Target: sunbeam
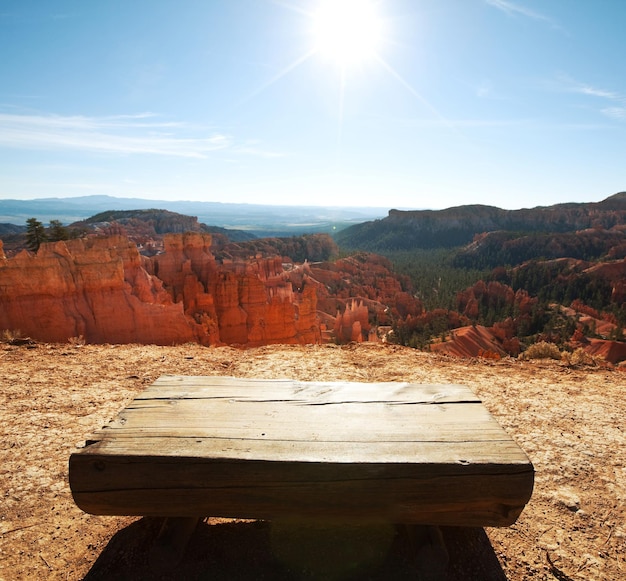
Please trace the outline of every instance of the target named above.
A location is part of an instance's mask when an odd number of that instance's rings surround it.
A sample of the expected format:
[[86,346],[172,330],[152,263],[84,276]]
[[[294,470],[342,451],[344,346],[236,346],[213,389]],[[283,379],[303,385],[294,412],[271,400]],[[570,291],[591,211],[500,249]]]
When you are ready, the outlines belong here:
[[390,65],[379,55],[376,53],[375,57],[378,63],[394,78],[415,97],[435,115],[441,120],[449,123],[447,119],[433,106],[410,84]]
[[254,98],[285,76],[312,57],[315,52],[314,50],[310,50],[288,65],[271,78],[249,94],[241,99],[238,103],[238,106]]

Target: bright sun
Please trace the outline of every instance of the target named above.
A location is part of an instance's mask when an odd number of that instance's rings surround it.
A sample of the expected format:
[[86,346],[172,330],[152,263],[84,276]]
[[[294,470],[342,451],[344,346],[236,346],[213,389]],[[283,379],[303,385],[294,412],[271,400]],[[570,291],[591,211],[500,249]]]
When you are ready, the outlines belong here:
[[366,0],[322,0],[314,16],[314,24],[315,50],[323,56],[331,60],[343,68],[361,63],[375,55],[380,44],[382,31],[381,20],[376,12],[374,4]]

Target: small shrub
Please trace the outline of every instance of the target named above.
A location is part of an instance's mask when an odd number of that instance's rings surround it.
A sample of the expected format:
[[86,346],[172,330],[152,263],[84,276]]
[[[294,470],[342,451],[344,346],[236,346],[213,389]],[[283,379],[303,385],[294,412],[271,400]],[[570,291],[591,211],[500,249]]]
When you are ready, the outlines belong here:
[[77,336],[68,338],[68,344],[75,347],[84,346],[86,342],[82,334],[81,336],[75,337]]
[[10,343],[18,339],[22,338],[22,332],[18,329],[4,329],[1,334],[1,338],[2,342]]
[[561,352],[556,344],[543,341],[530,345],[522,355],[522,358],[527,360],[532,359],[548,359],[561,360]]
[[586,352],[583,348],[579,347],[571,353],[563,353],[563,359],[567,365],[572,366],[579,366],[584,365],[593,366],[597,366],[599,358],[592,355]]
[[13,346],[32,346],[36,344],[34,340],[29,337],[24,337],[21,331],[16,329],[12,330],[6,329],[1,332],[0,337],[0,342],[3,342]]

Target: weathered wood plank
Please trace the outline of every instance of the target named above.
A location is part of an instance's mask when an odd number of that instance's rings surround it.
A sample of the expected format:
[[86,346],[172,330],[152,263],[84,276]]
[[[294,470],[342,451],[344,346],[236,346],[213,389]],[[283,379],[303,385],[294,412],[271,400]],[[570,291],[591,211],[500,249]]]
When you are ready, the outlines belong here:
[[203,377],[164,376],[135,399],[112,423],[93,437],[96,442],[70,458],[70,484],[77,504],[90,513],[159,516],[226,516],[252,518],[327,518],[432,524],[505,526],[514,522],[532,493],[534,467],[468,388],[456,385],[333,383]]
[[309,405],[287,401],[187,400],[164,399],[133,402],[119,416],[97,435],[95,439],[126,436],[237,437],[254,440],[266,439],[277,440],[368,442],[387,441],[455,441],[497,439],[509,438],[481,404],[473,403],[438,404],[338,403],[323,405]]
[[[479,465],[450,464],[446,465],[418,463],[413,464],[345,463],[340,464],[330,463],[249,461],[234,461],[227,459],[210,459],[175,457],[135,457],[124,455],[91,455],[74,455],[70,465],[76,479],[73,489],[79,491],[109,489],[116,489],[120,487],[137,488],[147,487],[158,488],[160,480],[185,487],[226,487],[244,484],[254,486],[278,482],[288,486],[294,483],[374,480],[389,481],[417,478],[432,481],[454,475],[461,477],[486,476],[526,475],[529,471],[528,466],[499,464]],[[241,478],[253,478],[251,482],[242,482]],[[205,477],[210,477],[211,485],[205,482]],[[487,483],[487,490],[492,485]]]
[[357,434],[340,426],[332,433],[320,428],[308,426],[303,428],[296,434],[290,434],[286,428],[269,432],[266,427],[245,426],[241,428],[216,426],[199,427],[187,426],[180,428],[176,426],[121,428],[109,431],[104,430],[93,437],[97,440],[107,440],[113,438],[141,438],[160,437],[183,438],[210,438],[243,439],[253,446],[255,442],[269,441],[300,442],[340,442],[347,446],[357,443],[363,443],[383,441],[388,442],[440,442],[444,443],[459,442],[474,442],[478,445],[504,439],[502,432],[496,428],[474,429],[451,425],[447,430],[443,428],[438,431],[436,424],[415,427],[413,438],[409,437],[406,431],[398,430],[370,429],[367,433]]
[[323,403],[314,403],[274,400],[260,400],[252,401],[232,398],[208,399],[184,399],[168,398],[166,399],[154,399],[131,402],[124,411],[125,416],[131,411],[135,413],[147,413],[151,410],[172,415],[178,414],[203,415],[210,411],[216,417],[236,414],[235,419],[244,414],[268,417],[272,414],[281,414],[288,417],[334,417],[338,414],[353,416],[369,416],[375,418],[380,414],[393,415],[397,418],[412,417],[420,413],[425,417],[436,416],[438,421],[445,420],[445,415],[453,416],[457,412],[467,416],[468,420],[490,418],[489,413],[479,402],[425,403],[377,401],[363,402],[357,400],[345,402]]
[[235,400],[268,401],[274,400],[303,402],[308,404],[350,401],[437,403],[464,402],[480,402],[476,395],[464,385],[452,384],[414,384],[403,382],[384,382],[374,383],[352,382],[304,382],[286,379],[260,379],[238,378],[236,384],[232,383],[232,378],[219,376],[163,376],[138,396],[135,401],[166,398],[183,399],[218,399],[223,398]]
[[[108,458],[105,465],[91,468],[103,475],[91,480],[94,490],[81,490],[74,486],[74,498],[81,509],[98,514],[130,514],[156,516],[195,516],[206,513],[215,516],[270,519],[275,518],[319,518],[436,524],[466,524],[479,519],[483,526],[506,526],[517,518],[530,494],[528,487],[528,471],[512,474],[474,474],[446,471],[437,466],[415,465],[415,471],[399,475],[382,467],[351,465],[329,465],[319,466],[276,463],[191,463],[187,461],[162,463],[131,461],[126,458]],[[86,484],[89,480],[81,471],[90,468],[80,463],[71,467]]]
[[84,455],[109,455],[149,456],[157,454],[163,456],[197,457],[211,459],[256,460],[287,462],[301,461],[347,463],[364,461],[386,463],[406,463],[409,457],[412,463],[439,464],[485,465],[484,470],[503,464],[528,466],[528,458],[511,439],[483,440],[483,445],[477,445],[478,440],[471,441],[449,442],[399,441],[352,442],[347,447],[344,442],[316,441],[258,440],[251,442],[242,438],[165,437],[155,436],[138,437],[134,436],[122,437],[105,438],[97,446],[91,446],[83,450]]
[[477,421],[488,421],[492,419],[486,409],[478,402],[462,402],[430,404],[406,402],[402,403],[383,401],[362,403],[358,401],[321,404],[311,404],[303,402],[262,400],[250,401],[231,399],[169,399],[134,401],[128,405],[120,417],[152,413],[172,416],[199,417],[206,422],[206,414],[210,412],[214,419],[238,421],[242,415],[266,419],[279,416],[281,422],[289,420],[297,422],[303,417],[311,418],[311,422],[326,418],[332,419],[340,415],[360,419],[367,417],[384,421],[397,421],[403,418],[436,418],[437,422],[458,422],[458,415],[462,415],[468,422]]

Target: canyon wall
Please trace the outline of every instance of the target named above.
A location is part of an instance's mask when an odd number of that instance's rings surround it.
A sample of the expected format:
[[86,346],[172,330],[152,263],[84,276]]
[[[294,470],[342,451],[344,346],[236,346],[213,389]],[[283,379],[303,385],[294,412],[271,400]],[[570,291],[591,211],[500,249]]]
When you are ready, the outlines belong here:
[[320,341],[320,325],[316,315],[317,297],[314,287],[306,284],[306,276],[300,276],[299,290],[295,291],[288,275],[283,270],[281,260],[257,258],[218,265],[210,251],[211,236],[203,233],[169,234],[164,239],[165,252],[151,258],[141,257],[136,246],[123,236],[84,239],[43,244],[35,256],[25,251],[9,259],[5,258],[0,241],[0,328],[19,332],[41,341],[58,342],[81,336],[89,343],[148,343],[165,345],[195,341],[206,345],[221,344],[261,345],[271,343],[308,343]]
[[69,338],[82,336],[86,341],[96,343],[147,343],[166,344],[186,342],[194,339],[194,333],[185,316],[181,304],[174,303],[158,279],[149,275],[142,266],[142,259],[135,246],[122,236],[108,239],[94,239],[43,244],[36,256],[23,251],[11,259],[0,259],[0,329],[16,330],[35,339],[46,341],[65,341]]

